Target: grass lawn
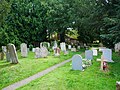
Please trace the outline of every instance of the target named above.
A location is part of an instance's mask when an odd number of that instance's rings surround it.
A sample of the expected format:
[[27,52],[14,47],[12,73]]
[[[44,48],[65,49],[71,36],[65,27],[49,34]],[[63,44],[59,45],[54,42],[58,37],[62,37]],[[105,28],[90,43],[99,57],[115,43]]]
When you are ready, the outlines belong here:
[[[29,56],[26,58],[22,58],[20,54],[20,52],[18,52],[19,64],[11,64],[8,62],[5,61],[7,60],[0,61],[0,89],[2,89],[4,87],[14,83],[21,80],[26,78],[39,72],[46,69],[47,68],[61,62],[70,58],[76,53],[74,52],[70,52],[68,55],[64,56],[62,52],[60,57],[54,57],[52,54],[46,58],[35,59],[34,57],[34,53],[30,52],[29,51]],[[82,53],[82,51],[80,52],[75,52],[78,53]]]
[[120,81],[120,56],[119,56],[115,53],[113,53],[113,60],[116,62],[112,63],[108,63],[109,67],[109,72],[104,72],[100,71],[100,62],[94,61],[97,60],[95,59],[100,57],[100,54],[98,57],[94,57],[93,64],[93,65],[89,67],[83,72],[79,71],[75,71],[71,70],[71,62],[64,65],[65,66],[60,67],[48,74],[44,76],[43,77],[33,81],[30,83],[18,89],[21,90],[116,90],[116,81]]

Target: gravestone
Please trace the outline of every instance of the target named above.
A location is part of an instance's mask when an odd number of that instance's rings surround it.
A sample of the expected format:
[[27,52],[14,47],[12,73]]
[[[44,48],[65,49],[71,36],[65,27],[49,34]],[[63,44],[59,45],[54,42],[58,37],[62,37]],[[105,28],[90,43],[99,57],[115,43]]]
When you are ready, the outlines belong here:
[[40,48],[40,53],[41,57],[47,57],[49,53],[46,47],[45,48],[44,46]]
[[68,45],[68,49],[70,50],[72,48],[71,45]]
[[[102,57],[105,59],[102,61],[110,62],[114,62],[112,59],[112,50],[110,49],[103,49],[102,52]],[[101,59],[97,59],[97,61],[101,61]]]
[[6,47],[7,46],[2,46],[2,52],[0,52],[0,60],[3,60],[6,53],[7,52]]
[[61,51],[66,51],[66,46],[65,42],[61,42],[63,43],[60,43]]
[[20,45],[21,49],[21,56],[23,57],[27,57],[28,53],[28,51],[27,44],[23,43]]
[[114,62],[112,59],[112,50],[110,49],[104,49],[103,51],[102,49],[102,54],[105,60],[107,60],[107,62]]
[[77,46],[77,49],[80,49],[80,46]]
[[7,50],[6,46],[2,46],[2,52],[5,53],[7,52]]
[[85,59],[90,60],[94,59],[93,58],[93,51],[91,50],[86,50],[85,53]]
[[57,48],[57,41],[54,41],[54,48]]
[[82,57],[78,54],[77,54],[73,56],[72,59],[72,69],[75,70],[83,70],[82,63]]
[[116,83],[116,90],[120,90],[120,82],[118,80]]
[[93,50],[93,56],[97,56],[98,54],[97,50],[93,49],[92,52]]
[[113,48],[115,48],[115,52],[119,52],[120,48],[120,42],[114,45],[116,46]]
[[7,49],[8,54],[7,58],[10,59],[7,61],[11,61],[13,64],[17,64],[18,62],[18,58],[15,46],[13,45],[15,44],[8,44],[7,47],[8,51]]
[[60,48],[56,48],[54,54],[56,56],[60,56]]
[[35,49],[35,58],[40,58],[41,57],[40,55],[41,51],[40,53],[40,49],[41,48],[37,47]]
[[76,52],[76,48],[71,48],[71,51]]
[[102,52],[102,50],[106,49],[106,47],[99,47],[99,51]]
[[35,52],[35,48],[32,48],[32,52]]

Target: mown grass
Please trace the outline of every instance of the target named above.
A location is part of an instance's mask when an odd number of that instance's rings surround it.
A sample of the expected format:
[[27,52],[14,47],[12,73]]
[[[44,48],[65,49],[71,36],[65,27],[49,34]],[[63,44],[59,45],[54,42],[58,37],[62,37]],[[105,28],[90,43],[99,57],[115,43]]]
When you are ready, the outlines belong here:
[[67,55],[64,55],[62,52],[61,55],[58,57],[54,57],[52,52],[47,58],[34,59],[36,58],[34,58],[34,54],[33,52],[29,52],[29,54],[27,58],[22,58],[20,54],[20,52],[18,52],[19,64],[11,64],[8,62],[5,61],[7,60],[0,61],[0,89],[2,89],[4,87],[14,83],[30,76],[36,74],[36,73],[46,69],[47,68],[61,62],[70,58],[75,54],[78,53],[83,53],[81,52],[71,52]]
[[[119,56],[115,53],[113,53],[113,60],[116,62],[112,63],[108,63],[109,67],[109,71],[107,72],[100,71],[100,62],[97,62],[96,59],[99,58],[100,58],[100,54],[96,57],[94,57],[93,64],[93,65],[87,68],[84,72],[80,71],[75,71],[71,70],[71,62],[66,64],[63,66],[59,68],[58,68],[50,73],[44,76],[43,77],[33,81],[30,83],[18,89],[21,90],[116,90],[116,81],[120,81],[120,56]],[[83,57],[83,54],[82,55]]]

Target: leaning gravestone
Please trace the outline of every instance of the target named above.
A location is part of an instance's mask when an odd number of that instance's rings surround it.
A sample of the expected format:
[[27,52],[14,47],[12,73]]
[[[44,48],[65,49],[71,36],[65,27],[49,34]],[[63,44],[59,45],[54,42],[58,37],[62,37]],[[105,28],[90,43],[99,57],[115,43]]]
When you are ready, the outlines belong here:
[[93,51],[91,50],[86,50],[85,53],[85,59],[90,60],[94,59],[93,58]]
[[73,56],[72,59],[72,69],[75,70],[83,70],[82,63],[82,57],[78,54],[77,54]]
[[27,44],[23,43],[20,45],[21,49],[21,56],[23,57],[27,57],[28,53]]
[[8,57],[6,58],[9,58],[9,62],[10,60],[13,64],[17,64],[18,62],[18,58],[15,46],[13,45],[15,44],[8,44],[7,47],[8,51],[7,49],[8,53]]

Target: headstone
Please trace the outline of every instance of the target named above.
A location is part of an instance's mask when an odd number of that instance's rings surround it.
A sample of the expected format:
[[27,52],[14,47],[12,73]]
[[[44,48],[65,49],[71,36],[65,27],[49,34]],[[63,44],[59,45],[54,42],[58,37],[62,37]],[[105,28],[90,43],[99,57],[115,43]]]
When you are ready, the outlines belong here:
[[40,55],[41,51],[40,53],[40,49],[41,48],[37,47],[35,49],[35,58],[40,58],[41,57]]
[[71,51],[76,52],[76,48],[71,48]]
[[99,47],[99,51],[102,52],[102,50],[106,49],[106,47]]
[[6,46],[2,46],[2,52],[5,53],[7,52],[7,50]]
[[106,49],[102,50],[103,54],[102,54],[105,60],[107,60],[107,62],[114,62],[112,59],[112,50],[110,49]]
[[71,49],[71,45],[68,45],[68,49],[70,50]]
[[48,56],[49,53],[46,47],[45,48],[44,46],[40,48],[40,50],[41,54],[40,52],[41,57],[45,57],[44,58]]
[[32,48],[32,52],[35,52],[35,48]]
[[91,50],[86,50],[85,53],[85,59],[90,60],[94,59],[93,58],[93,51]]
[[27,57],[28,53],[27,45],[28,44],[22,43],[20,47],[21,47],[21,56],[23,57]]
[[93,56],[97,56],[98,54],[97,50],[93,49],[92,52],[93,50]]
[[[102,52],[102,56],[104,57],[104,61],[109,62],[114,62],[112,59],[112,50],[110,49],[103,49]],[[97,61],[101,61],[101,59],[97,59]]]
[[60,43],[61,51],[66,51],[66,46],[65,42],[61,42],[63,43]]
[[80,49],[80,46],[77,46],[77,49]]
[[120,90],[120,82],[117,81],[116,84],[116,90]]
[[19,63],[18,62],[18,58],[15,46],[13,45],[15,44],[9,44],[7,45],[9,54],[8,57],[13,64]]
[[54,48],[57,48],[57,41],[54,41]]
[[120,48],[120,42],[116,44],[115,45],[115,52],[119,52]]
[[55,48],[54,56],[55,55],[56,56],[60,56],[60,48]]
[[83,70],[82,63],[82,57],[78,54],[77,54],[73,56],[72,59],[72,69],[75,70]]

